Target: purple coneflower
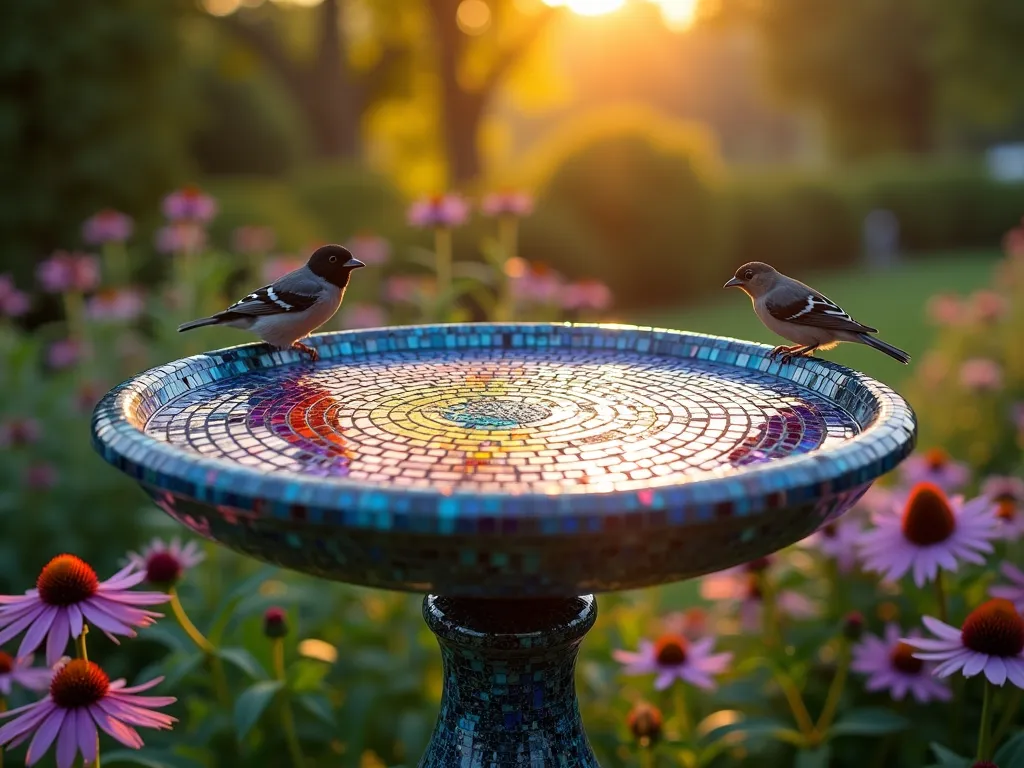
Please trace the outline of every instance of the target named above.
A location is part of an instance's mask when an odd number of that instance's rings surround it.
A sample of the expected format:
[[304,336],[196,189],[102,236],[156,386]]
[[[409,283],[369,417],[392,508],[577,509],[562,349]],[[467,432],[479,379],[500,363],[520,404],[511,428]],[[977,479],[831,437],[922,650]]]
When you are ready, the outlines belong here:
[[69,368],[77,363],[82,358],[82,347],[76,340],[70,339],[64,339],[53,342],[47,349],[47,364],[52,368],[58,370]]
[[[761,557],[742,565],[710,574],[702,579],[700,588],[701,596],[706,600],[717,602],[739,602],[739,615],[741,628],[745,631],[754,631],[760,627],[764,607],[760,576],[774,561],[769,557]],[[818,605],[802,594],[792,590],[780,590],[775,596],[776,607],[781,614],[794,619],[812,618],[818,615]]]
[[82,234],[85,242],[94,245],[103,245],[109,243],[124,243],[130,238],[133,232],[133,220],[127,215],[112,209],[106,209],[98,212],[84,222]]
[[969,467],[961,462],[954,461],[946,451],[941,448],[936,447],[923,452],[916,453],[907,458],[900,466],[899,470],[901,482],[910,488],[921,483],[932,483],[948,493],[959,490],[970,481],[971,475]]
[[163,213],[170,222],[180,222],[184,221],[204,223],[208,222],[216,215],[217,207],[215,200],[196,186],[191,185],[175,191],[166,196],[163,202]]
[[158,251],[165,254],[171,254],[185,251],[194,252],[202,250],[207,245],[207,234],[205,229],[198,223],[186,220],[173,222],[159,229],[155,237],[155,246]]
[[173,697],[138,696],[163,681],[162,677],[136,687],[125,687],[125,680],[110,681],[105,672],[94,662],[77,659],[69,661],[54,673],[48,696],[32,704],[1,714],[0,718],[15,718],[0,728],[0,745],[15,747],[32,738],[26,758],[26,766],[35,765],[56,742],[56,763],[59,768],[71,768],[79,752],[87,766],[97,760],[99,729],[129,748],[138,749],[144,744],[134,726],[168,730],[177,719],[153,709],[170,705],[177,700]]
[[992,500],[997,507],[997,517],[1000,523],[999,530],[1002,538],[1009,540],[1015,540],[1024,535],[1024,480],[1014,477],[993,476],[988,478],[983,484],[981,490],[982,494]]
[[927,313],[932,322],[941,326],[955,326],[962,323],[966,315],[966,310],[963,300],[955,294],[936,294],[929,299],[926,306]]
[[677,679],[707,690],[712,690],[716,687],[712,676],[723,674],[732,659],[732,653],[712,653],[715,638],[707,637],[691,642],[678,635],[667,634],[653,642],[646,640],[641,641],[637,652],[618,650],[613,651],[613,658],[625,666],[624,673],[632,675],[656,674],[654,686],[658,690],[665,690]]
[[989,290],[979,290],[972,294],[970,298],[971,315],[976,321],[987,324],[995,323],[1003,318],[1009,312],[1009,303],[1006,297],[995,291]]
[[26,468],[23,479],[26,487],[35,491],[45,491],[51,489],[56,485],[58,478],[58,473],[56,468],[50,463],[43,461],[34,461]]
[[0,317],[18,317],[25,314],[31,305],[28,295],[17,289],[9,275],[0,274]]
[[69,292],[84,293],[94,290],[100,283],[100,269],[98,259],[94,256],[78,252],[56,251],[52,256],[39,264],[37,268],[37,276],[44,290],[51,293],[65,293]]
[[507,216],[520,218],[528,216],[533,211],[534,201],[528,193],[507,190],[488,194],[484,197],[481,204],[481,210],[485,215],[494,217]]
[[0,596],[0,645],[25,632],[24,637],[17,653],[19,657],[31,653],[46,640],[46,663],[52,666],[62,655],[69,639],[80,637],[86,621],[101,630],[116,643],[114,635],[135,636],[132,626],[149,626],[160,614],[136,607],[166,602],[170,597],[162,593],[133,592],[129,589],[144,580],[147,575],[142,572],[134,573],[135,565],[129,565],[107,581],[100,582],[93,568],[75,555],[64,554],[56,556],[44,567],[38,578],[36,589],[27,591],[23,596]]
[[206,558],[195,541],[190,541],[183,546],[179,538],[175,537],[169,544],[156,537],[139,552],[129,552],[128,556],[131,564],[145,574],[145,581],[163,587],[175,585],[186,571],[196,566]]
[[141,316],[145,308],[145,300],[140,290],[132,288],[114,289],[102,291],[90,297],[86,304],[86,314],[91,319],[99,321],[129,321],[134,320]]
[[815,548],[827,557],[835,561],[838,571],[845,574],[854,571],[858,565],[858,559],[856,547],[863,532],[863,526],[860,519],[856,515],[848,514],[836,520],[831,521],[805,540],[806,544]]
[[352,253],[354,257],[369,266],[379,266],[385,264],[389,260],[391,252],[391,246],[387,239],[369,232],[362,232],[356,234],[345,243],[345,247]]
[[37,420],[31,418],[12,418],[0,424],[0,447],[22,447],[33,444],[39,440],[42,431]]
[[992,597],[1008,600],[1013,603],[1018,610],[1024,612],[1024,571],[1009,562],[1004,562],[999,570],[1009,580],[1011,584],[994,586],[989,590]]
[[613,298],[611,290],[602,282],[591,279],[587,279],[565,285],[560,298],[562,307],[567,310],[596,311],[602,311],[607,309],[611,306]]
[[0,696],[10,696],[15,685],[30,690],[42,690],[48,687],[53,673],[51,669],[31,666],[33,656],[15,658],[0,650]]
[[244,225],[235,228],[232,233],[232,249],[238,253],[246,255],[257,255],[267,253],[273,249],[276,243],[276,235],[272,227],[255,225]]
[[395,275],[386,280],[384,286],[384,296],[387,301],[399,303],[417,303],[424,295],[429,295],[435,290],[429,281],[422,277],[406,275]]
[[929,483],[919,483],[911,492],[900,514],[898,507],[885,514],[874,515],[873,520],[875,527],[861,535],[860,552],[865,568],[880,573],[888,580],[894,581],[911,572],[918,587],[936,579],[939,569],[955,571],[960,560],[982,565],[984,554],[993,551],[991,540],[998,537],[994,505],[984,495],[965,504],[961,497],[950,498],[938,487]]
[[1001,686],[1008,680],[1017,687],[1024,688],[1024,619],[1009,600],[997,598],[987,601],[970,613],[959,630],[932,617],[923,617],[923,623],[938,639],[907,638],[903,641],[917,649],[916,658],[939,663],[934,672],[937,677],[946,677],[960,670],[965,677],[972,677],[982,672],[993,685]]
[[1002,367],[996,361],[986,358],[972,358],[963,362],[960,369],[959,379],[963,387],[975,392],[994,392],[1002,389],[1004,379]]
[[[915,649],[900,639],[901,631],[897,625],[891,623],[886,625],[883,638],[870,634],[866,635],[853,649],[852,670],[868,676],[865,687],[868,691],[887,691],[895,701],[903,700],[908,692],[921,704],[934,700],[945,701],[952,699],[952,693],[946,685],[930,676],[934,665],[914,657]],[[911,637],[918,638],[920,633],[911,632]]]
[[521,304],[553,305],[559,302],[564,284],[562,276],[550,266],[541,262],[529,262],[518,257],[507,259],[504,269],[509,279],[509,288],[512,299]]
[[410,206],[407,217],[410,225],[423,228],[454,228],[466,222],[469,212],[469,204],[459,195],[450,193],[445,195],[436,195],[418,200]]

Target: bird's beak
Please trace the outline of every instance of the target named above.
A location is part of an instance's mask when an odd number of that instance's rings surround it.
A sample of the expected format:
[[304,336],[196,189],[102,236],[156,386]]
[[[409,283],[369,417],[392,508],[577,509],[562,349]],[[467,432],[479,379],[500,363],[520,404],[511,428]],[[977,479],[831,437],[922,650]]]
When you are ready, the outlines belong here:
[[343,267],[352,269],[361,268],[367,266],[363,262],[353,257],[344,263]]
[[724,284],[723,288],[735,287],[739,287],[743,285],[743,281],[736,277],[733,277]]

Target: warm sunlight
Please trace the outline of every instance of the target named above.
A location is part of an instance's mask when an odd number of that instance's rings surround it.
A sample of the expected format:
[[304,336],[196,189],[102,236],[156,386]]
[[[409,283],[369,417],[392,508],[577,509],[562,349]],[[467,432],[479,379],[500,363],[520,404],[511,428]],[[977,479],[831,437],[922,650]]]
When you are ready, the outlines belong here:
[[544,0],[544,3],[552,7],[566,7],[577,14],[587,16],[597,16],[613,12],[621,8],[625,4],[625,0]]
[[681,31],[689,28],[695,20],[700,0],[652,0],[659,8],[666,26],[675,31]]

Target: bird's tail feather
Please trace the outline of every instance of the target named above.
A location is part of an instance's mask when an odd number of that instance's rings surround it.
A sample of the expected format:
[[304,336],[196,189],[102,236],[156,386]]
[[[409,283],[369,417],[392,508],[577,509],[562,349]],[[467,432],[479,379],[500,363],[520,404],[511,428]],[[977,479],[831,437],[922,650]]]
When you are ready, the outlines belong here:
[[219,324],[222,320],[222,318],[216,316],[212,316],[187,322],[178,327],[178,332],[184,332],[193,329],[206,326]]
[[886,354],[901,363],[905,365],[910,362],[910,355],[904,351],[896,347],[866,333],[861,333],[858,337],[861,342],[878,350]]

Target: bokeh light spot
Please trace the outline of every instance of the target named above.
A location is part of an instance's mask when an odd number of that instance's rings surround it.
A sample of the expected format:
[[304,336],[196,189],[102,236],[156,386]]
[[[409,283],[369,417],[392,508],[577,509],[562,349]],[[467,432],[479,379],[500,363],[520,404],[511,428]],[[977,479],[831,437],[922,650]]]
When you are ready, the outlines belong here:
[[456,17],[457,23],[460,30],[467,35],[480,35],[489,28],[491,21],[491,9],[484,0],[463,0],[458,7]]

